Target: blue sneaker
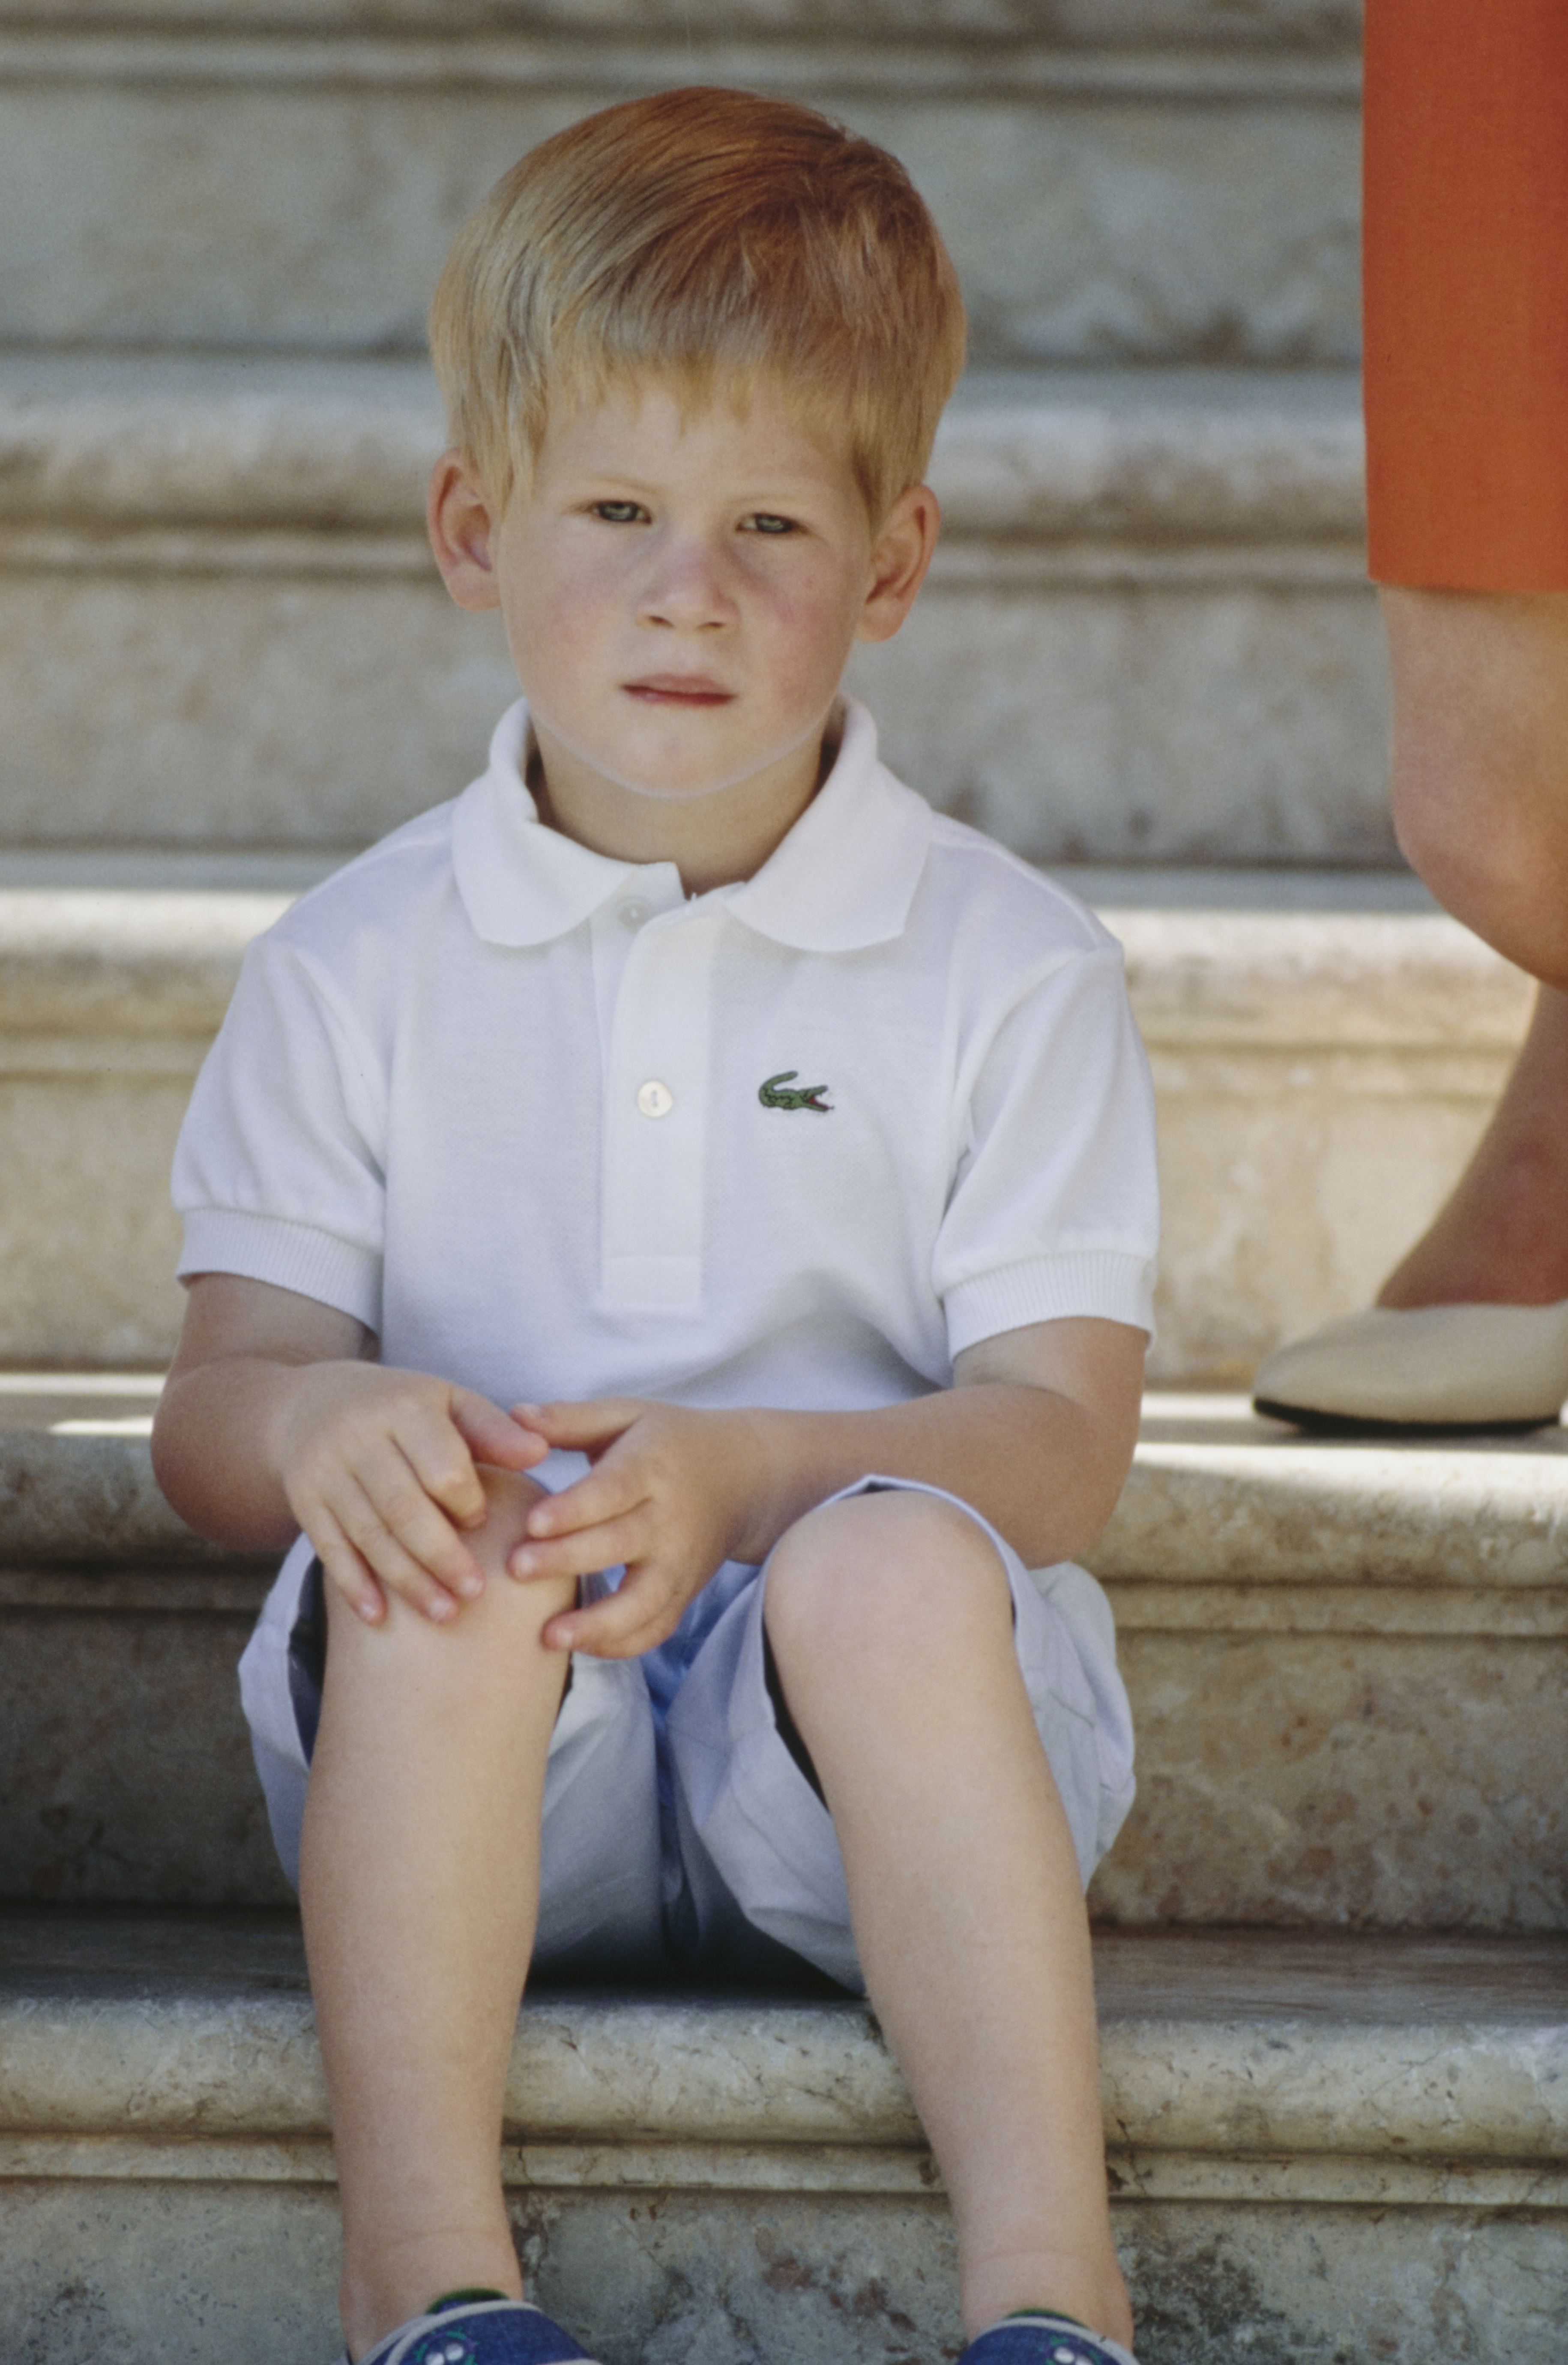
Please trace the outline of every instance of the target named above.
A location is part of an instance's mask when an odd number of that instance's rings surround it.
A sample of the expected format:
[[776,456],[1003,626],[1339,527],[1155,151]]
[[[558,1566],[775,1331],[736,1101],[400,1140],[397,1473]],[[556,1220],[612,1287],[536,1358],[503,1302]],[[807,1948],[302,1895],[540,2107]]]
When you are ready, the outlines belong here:
[[[588,2360],[584,2350],[539,2309],[522,2301],[502,2299],[458,2300],[409,2321],[389,2334],[361,2360],[359,2365],[566,2365],[566,2360]],[[349,2365],[346,2351],[339,2365]]]
[[980,2335],[964,2350],[958,2365],[1137,2365],[1131,2351],[1110,2338],[1090,2333],[1068,2318],[1043,2313],[1010,2316]]

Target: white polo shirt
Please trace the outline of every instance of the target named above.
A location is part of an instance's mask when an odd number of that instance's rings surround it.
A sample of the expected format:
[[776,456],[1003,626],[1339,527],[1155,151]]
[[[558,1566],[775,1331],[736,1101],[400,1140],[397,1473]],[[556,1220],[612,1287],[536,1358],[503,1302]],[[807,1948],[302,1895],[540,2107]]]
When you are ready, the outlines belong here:
[[541,825],[521,774],[528,725],[521,701],[498,725],[487,770],[455,801],[417,818],[301,900],[248,951],[231,1008],[196,1085],[175,1159],[174,1198],[185,1221],[182,1274],[220,1270],[280,1284],[352,1314],[379,1335],[383,1361],[461,1380],[500,1403],[632,1393],[705,1407],[869,1407],[947,1384],[958,1350],[1007,1328],[1063,1316],[1101,1316],[1148,1328],[1158,1218],[1151,1096],[1113,939],[1074,899],[991,841],[933,811],[879,764],[871,719],[849,701],[838,760],[812,803],[756,877],[688,900],[675,866],[608,859]]

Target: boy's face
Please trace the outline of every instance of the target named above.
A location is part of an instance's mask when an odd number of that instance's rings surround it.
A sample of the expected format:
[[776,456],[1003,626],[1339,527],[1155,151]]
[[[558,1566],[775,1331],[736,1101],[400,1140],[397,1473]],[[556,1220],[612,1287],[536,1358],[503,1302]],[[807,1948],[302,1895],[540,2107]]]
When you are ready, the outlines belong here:
[[[449,454],[432,486],[432,537],[452,589],[465,606],[499,605],[543,756],[552,805],[584,796],[689,802],[734,790],[812,794],[823,731],[852,644],[895,632],[913,598],[935,537],[935,500],[923,487],[902,496],[883,528],[873,532],[846,454],[811,433],[766,380],[741,414],[724,399],[684,416],[676,394],[658,384],[566,414],[549,427],[533,468],[496,519],[460,464]],[[483,531],[462,521],[465,499],[484,509]]]

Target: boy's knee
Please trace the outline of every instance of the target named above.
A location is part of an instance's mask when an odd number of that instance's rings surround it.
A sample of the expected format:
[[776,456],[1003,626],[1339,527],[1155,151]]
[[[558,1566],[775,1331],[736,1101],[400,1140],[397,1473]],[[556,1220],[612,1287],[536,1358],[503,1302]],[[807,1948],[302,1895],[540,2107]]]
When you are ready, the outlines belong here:
[[489,1579],[510,1581],[506,1576],[507,1557],[523,1539],[528,1513],[548,1490],[526,1474],[479,1464],[477,1472],[487,1497],[487,1514],[483,1526],[465,1533],[465,1541]]
[[920,1490],[889,1490],[835,1501],[806,1515],[778,1544],[769,1567],[765,1615],[770,1640],[783,1661],[800,1649],[813,1654],[865,1651],[887,1665],[910,1647],[924,1654],[995,1624],[1011,1630],[1011,1592],[1005,1567],[986,1532],[958,1506]]
[[540,1639],[544,1625],[577,1602],[576,1580],[542,1578],[521,1583],[507,1573],[507,1558],[521,1538],[529,1510],[544,1490],[524,1475],[485,1467],[480,1473],[489,1508],[483,1526],[465,1532],[465,1541],[487,1576],[483,1593],[461,1604],[455,1617],[438,1623],[397,1597],[388,1596],[385,1619],[368,1625],[334,1585],[325,1586],[329,1638],[328,1668],[358,1665],[371,1681],[393,1685],[405,1676],[425,1691],[448,1684],[465,1698],[493,1682],[514,1689],[528,1664],[536,1664],[545,1678],[566,1680],[566,1654],[546,1649]]

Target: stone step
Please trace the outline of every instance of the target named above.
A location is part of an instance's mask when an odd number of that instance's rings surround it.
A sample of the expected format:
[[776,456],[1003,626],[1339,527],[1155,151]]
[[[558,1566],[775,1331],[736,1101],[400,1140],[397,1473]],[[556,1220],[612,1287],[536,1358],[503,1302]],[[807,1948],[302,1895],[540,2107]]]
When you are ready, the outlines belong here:
[[161,7],[25,6],[0,30],[0,209],[8,229],[0,282],[0,339],[6,342],[417,351],[431,287],[454,230],[521,150],[587,111],[644,90],[698,82],[773,90],[823,106],[904,157],[949,241],[972,307],[977,353],[991,363],[1095,360],[1345,364],[1356,352],[1358,59],[1349,9],[1136,5],[1097,12],[1084,0],[1047,14],[1003,5],[886,6],[849,24],[815,6],[666,6],[648,17],[619,0],[588,10],[347,8],[305,25],[274,8],[211,9],[195,25]]
[[[1281,1339],[1362,1303],[1450,1188],[1496,1096],[1527,1020],[1529,984],[1458,925],[1427,907],[1408,878],[1257,872],[1227,875],[1070,870],[1126,944],[1133,1001],[1149,1048],[1159,1106],[1167,1232],[1151,1374],[1159,1380],[1243,1379]],[[166,1195],[169,1161],[192,1079],[224,1009],[244,944],[319,867],[301,857],[109,857],[34,853],[0,859],[0,1364],[156,1364],[167,1361],[178,1324],[177,1233]]]
[[[749,31],[770,37],[812,39],[822,36],[827,20],[819,0],[7,0],[5,24],[58,33],[180,28],[262,37],[304,25],[316,34],[435,35],[592,31],[606,36],[716,37]],[[863,44],[945,42],[1002,55],[1045,36],[1064,54],[1164,49],[1173,52],[1304,59],[1355,55],[1361,34],[1361,0],[1053,0],[1042,10],[1023,0],[868,0],[856,11],[855,38]]]
[[[1241,2352],[1265,2365],[1368,2356],[1401,2365],[1461,2355],[1481,2365],[1557,2365],[1568,2199],[1568,1943],[1237,1932],[1100,1934],[1095,1952],[1113,2215],[1150,2365],[1201,2365]],[[535,1995],[522,2011],[509,2084],[503,2161],[518,2247],[543,2302],[610,2365],[906,2365],[958,2352],[946,2206],[900,2077],[864,2004],[811,1998],[556,1993]],[[0,2348],[57,2365],[151,2365],[198,2352],[207,2365],[322,2365],[333,2351],[336,2225],[326,2106],[297,1934],[280,1920],[110,1920],[50,1915],[10,1920],[0,1932],[0,2214],[7,2268],[0,2295]]]
[[[1395,860],[1386,812],[1383,657],[1362,555],[1362,445],[1355,379],[1340,371],[1204,370],[971,372],[941,430],[933,472],[946,521],[933,576],[902,634],[857,655],[850,679],[878,712],[889,761],[933,799],[1041,861],[1379,864]],[[9,843],[339,848],[364,843],[460,787],[481,765],[490,726],[517,687],[497,620],[458,612],[436,577],[422,530],[424,482],[442,433],[433,383],[422,361],[12,353],[0,358],[0,694],[10,723],[0,757],[0,808]]]
[[[1113,1924],[1326,1924],[1529,1932],[1568,1930],[1563,1843],[1568,1740],[1561,1706],[1568,1666],[1568,1430],[1496,1445],[1380,1447],[1309,1441],[1251,1417],[1238,1397],[1154,1393],[1121,1506],[1089,1558],[1111,1596],[1138,1739],[1138,1802],[1091,1891],[1094,1911]],[[145,1440],[158,1377],[14,1374],[0,1393],[0,1899],[230,1906],[284,1901],[250,1762],[232,1672],[272,1569],[198,1544],[156,1496]]]

